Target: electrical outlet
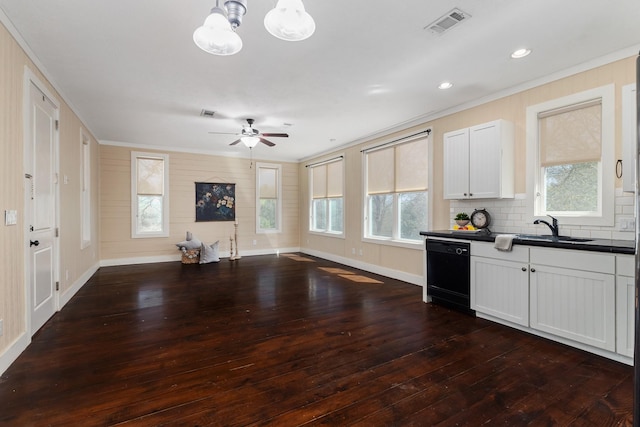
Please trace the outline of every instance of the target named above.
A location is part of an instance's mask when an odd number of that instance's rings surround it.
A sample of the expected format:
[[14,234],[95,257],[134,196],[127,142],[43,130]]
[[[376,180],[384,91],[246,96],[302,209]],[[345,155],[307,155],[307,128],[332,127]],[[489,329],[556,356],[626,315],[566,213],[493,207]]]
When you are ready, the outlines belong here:
[[631,218],[627,219],[628,218],[624,218],[620,220],[619,230],[624,231],[629,231],[633,232],[635,229],[635,219]]
[[351,250],[352,255],[355,255],[356,254],[356,250],[357,249],[353,248]]
[[253,245],[256,246],[257,244],[257,240],[254,239],[253,241]]

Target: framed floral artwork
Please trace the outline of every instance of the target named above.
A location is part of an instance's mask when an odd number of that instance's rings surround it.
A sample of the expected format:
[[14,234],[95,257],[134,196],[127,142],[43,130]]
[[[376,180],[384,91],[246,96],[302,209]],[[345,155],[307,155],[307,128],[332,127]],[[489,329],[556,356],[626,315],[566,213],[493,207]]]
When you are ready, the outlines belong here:
[[195,193],[196,222],[213,221],[235,221],[235,184],[221,183],[213,183],[195,182]]

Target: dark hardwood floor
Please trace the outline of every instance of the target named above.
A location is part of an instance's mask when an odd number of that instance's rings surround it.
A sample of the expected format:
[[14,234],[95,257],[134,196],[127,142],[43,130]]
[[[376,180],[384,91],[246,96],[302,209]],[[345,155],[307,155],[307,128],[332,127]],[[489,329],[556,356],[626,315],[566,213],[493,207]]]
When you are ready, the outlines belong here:
[[563,425],[596,426],[632,425],[632,367],[421,301],[422,288],[307,256],[258,256],[206,265],[158,264],[101,268],[76,296],[37,333],[31,345],[0,378],[0,426],[171,426],[246,425],[473,426],[548,426]]

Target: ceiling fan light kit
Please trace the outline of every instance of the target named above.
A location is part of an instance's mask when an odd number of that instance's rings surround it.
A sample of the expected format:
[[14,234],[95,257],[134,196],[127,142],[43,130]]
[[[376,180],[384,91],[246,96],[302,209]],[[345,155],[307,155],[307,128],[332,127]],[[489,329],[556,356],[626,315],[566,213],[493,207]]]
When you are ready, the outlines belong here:
[[250,149],[254,147],[260,142],[260,138],[256,136],[244,136],[240,138],[244,145]]
[[[196,45],[206,52],[216,55],[232,55],[240,51],[243,45],[240,36],[234,31],[242,24],[242,19],[247,11],[247,0],[225,0],[223,9],[219,7],[219,0],[216,0],[216,5],[205,20],[204,24],[194,31],[193,38]],[[268,12],[264,20],[265,28],[274,36],[285,41],[301,41],[311,36],[315,30],[315,23],[312,17],[307,13],[301,0],[278,0],[275,8]]]

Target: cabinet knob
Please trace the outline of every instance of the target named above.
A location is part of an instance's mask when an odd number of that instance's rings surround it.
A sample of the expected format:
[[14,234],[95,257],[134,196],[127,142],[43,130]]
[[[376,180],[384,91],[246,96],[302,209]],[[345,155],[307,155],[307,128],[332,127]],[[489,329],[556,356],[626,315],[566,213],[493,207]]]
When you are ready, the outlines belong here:
[[535,268],[531,268],[530,272],[531,271],[533,273],[536,271]]
[[466,198],[467,194],[468,193],[463,193]]
[[527,271],[527,268],[526,267],[522,267],[522,271],[525,272]]

